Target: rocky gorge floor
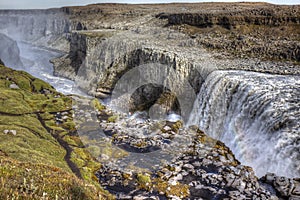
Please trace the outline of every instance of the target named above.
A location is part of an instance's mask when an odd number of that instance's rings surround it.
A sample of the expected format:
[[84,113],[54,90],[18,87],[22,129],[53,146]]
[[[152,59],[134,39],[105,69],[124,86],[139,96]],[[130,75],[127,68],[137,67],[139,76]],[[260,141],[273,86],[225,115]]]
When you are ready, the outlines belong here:
[[[1,198],[50,199],[201,199],[300,199],[300,178],[280,176],[269,172],[258,178],[251,167],[243,165],[227,145],[201,131],[198,126],[188,126],[184,113],[192,113],[193,102],[204,88],[210,74],[237,73],[238,79],[245,79],[247,71],[279,76],[281,82],[290,83],[283,78],[290,76],[297,81],[299,77],[300,6],[280,6],[263,3],[203,3],[199,4],[128,5],[124,4],[104,4],[39,11],[0,11],[0,33],[12,32],[11,38],[58,50],[66,55],[52,60],[56,75],[71,79],[92,97],[83,97],[76,95],[64,95],[56,91],[48,84],[26,73],[12,70],[1,65],[0,90],[2,100],[0,122],[0,148]],[[296,152],[299,144],[297,133],[299,127],[297,98],[292,97],[290,106],[283,98],[270,105],[279,103],[288,108],[282,116],[267,107],[262,107],[276,118],[276,123],[269,125],[268,129],[279,131],[267,133],[275,136],[291,127],[296,134],[288,140],[293,147],[292,151]],[[231,106],[223,103],[233,102],[239,91],[248,92],[251,98],[258,94],[259,98],[271,95],[259,86],[252,88],[240,87],[241,82],[228,82],[230,77],[224,81],[230,90],[224,92],[234,94],[216,104],[222,113]],[[0,34],[1,50],[9,43],[11,55],[0,53],[5,64],[13,65],[12,55],[19,57],[17,43]],[[113,99],[107,106],[96,98],[104,99],[128,92],[132,88],[137,89],[132,93],[128,93],[124,101]],[[136,86],[129,81],[132,77],[123,80],[131,71],[135,77],[144,77]],[[152,118],[159,111],[170,116],[174,114],[175,118]],[[261,109],[260,105],[257,110],[251,110],[251,118],[260,117]],[[290,92],[298,95],[299,88],[295,82]],[[117,105],[125,108],[126,112],[114,109]],[[155,83],[145,81],[147,76]],[[193,95],[185,95],[188,89]],[[209,127],[217,132],[218,127]],[[181,102],[188,102],[186,108]],[[17,26],[7,26],[8,22]],[[213,105],[211,100],[206,105]],[[42,182],[36,177],[43,177]],[[265,76],[256,75],[267,80]],[[245,104],[243,108],[252,107]],[[296,153],[291,157],[298,158]],[[293,112],[291,118],[286,117]],[[217,95],[224,91],[218,90]],[[19,172],[25,176],[18,176]]]
[[223,143],[208,136],[195,126],[183,127],[182,120],[149,120],[144,113],[129,117],[125,114],[114,111],[102,105],[97,100],[77,99],[75,106],[75,119],[80,137],[88,149],[92,149],[92,155],[98,159],[102,164],[101,168],[96,174],[102,186],[116,196],[117,199],[287,199],[299,199],[298,189],[300,185],[299,179],[293,179],[282,177],[269,173],[259,179],[252,168],[241,165],[229,148]]

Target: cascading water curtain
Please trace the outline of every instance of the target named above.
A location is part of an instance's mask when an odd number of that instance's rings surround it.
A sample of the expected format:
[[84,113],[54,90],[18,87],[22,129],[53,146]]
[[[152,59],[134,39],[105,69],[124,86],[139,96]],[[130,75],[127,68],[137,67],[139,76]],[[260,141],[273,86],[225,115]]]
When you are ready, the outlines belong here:
[[262,176],[267,172],[273,172],[279,175],[294,177],[300,175],[300,97],[300,76],[294,76],[273,75],[260,73],[241,71],[215,71],[208,76],[199,93],[189,120],[189,124],[195,124],[200,126],[207,134],[224,142],[229,146],[236,156],[244,165],[248,165],[254,168],[258,176]]

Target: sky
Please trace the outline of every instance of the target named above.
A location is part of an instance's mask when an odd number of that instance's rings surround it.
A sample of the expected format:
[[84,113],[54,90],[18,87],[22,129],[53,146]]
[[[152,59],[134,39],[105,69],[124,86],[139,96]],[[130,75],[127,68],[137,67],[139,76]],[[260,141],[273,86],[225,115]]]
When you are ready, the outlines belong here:
[[[36,9],[49,8],[66,6],[83,5],[91,4],[96,3],[160,3],[181,2],[211,2],[215,1],[228,2],[236,2],[236,0],[148,0],[144,1],[138,0],[0,0],[0,9]],[[243,1],[253,2],[258,1],[263,1],[276,4],[296,4],[300,5],[300,0],[240,0]]]

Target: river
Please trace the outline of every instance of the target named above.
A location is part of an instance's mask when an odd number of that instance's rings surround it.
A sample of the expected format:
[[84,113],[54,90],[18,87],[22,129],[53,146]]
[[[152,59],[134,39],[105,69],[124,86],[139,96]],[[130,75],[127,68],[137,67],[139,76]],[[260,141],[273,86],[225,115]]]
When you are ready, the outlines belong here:
[[[209,135],[224,142],[228,146],[229,146],[239,160],[245,165],[252,166],[259,177],[268,172],[273,172],[279,175],[294,177],[300,175],[300,150],[299,137],[300,125],[299,119],[300,113],[300,80],[299,76],[289,76],[271,75],[259,73],[239,71],[214,71],[206,80],[202,86],[194,105],[194,108],[190,118],[189,124],[196,124]],[[59,91],[65,94],[71,94],[86,95],[80,91],[74,82],[65,78],[53,76],[53,67],[49,60],[61,55],[61,53],[26,43],[18,43],[20,50],[20,55],[26,71],[31,74],[49,83]],[[142,160],[150,155],[138,155],[136,158],[133,153],[127,162]],[[159,154],[154,156],[160,158]]]
[[22,61],[24,65],[24,70],[32,75],[45,81],[52,85],[56,90],[64,94],[70,94],[87,95],[77,87],[75,82],[68,79],[62,77],[58,77],[53,75],[54,69],[53,71],[53,66],[50,62],[51,59],[61,56],[63,54],[60,52],[48,49],[22,42],[18,42],[18,46],[20,50],[20,56]]

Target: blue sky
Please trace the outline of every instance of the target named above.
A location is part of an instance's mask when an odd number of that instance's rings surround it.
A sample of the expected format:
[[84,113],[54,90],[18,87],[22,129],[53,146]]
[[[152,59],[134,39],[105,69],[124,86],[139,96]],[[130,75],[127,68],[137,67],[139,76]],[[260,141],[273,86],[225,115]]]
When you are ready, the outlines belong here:
[[[45,8],[58,7],[76,5],[83,5],[95,3],[158,3],[179,2],[210,2],[214,1],[231,2],[235,0],[180,0],[148,0],[144,1],[138,0],[101,0],[67,0],[0,0],[0,9],[22,9],[41,8]],[[277,4],[300,4],[300,0],[264,0],[267,2]],[[259,0],[247,0],[252,2],[259,1]]]

